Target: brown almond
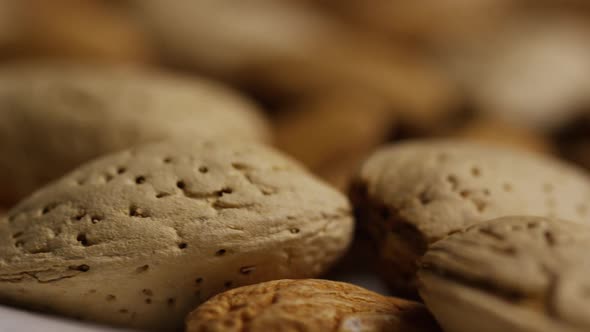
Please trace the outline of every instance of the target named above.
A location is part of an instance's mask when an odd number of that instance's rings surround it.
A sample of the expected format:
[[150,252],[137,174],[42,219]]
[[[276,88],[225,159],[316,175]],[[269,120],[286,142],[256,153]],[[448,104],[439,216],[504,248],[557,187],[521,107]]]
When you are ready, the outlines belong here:
[[351,284],[325,280],[303,279],[305,280],[277,280],[239,288],[217,295],[199,307],[186,318],[187,332],[242,331],[298,331],[302,332],[325,331],[351,332],[355,331],[378,332],[433,332],[441,331],[422,304],[391,297],[386,297]]

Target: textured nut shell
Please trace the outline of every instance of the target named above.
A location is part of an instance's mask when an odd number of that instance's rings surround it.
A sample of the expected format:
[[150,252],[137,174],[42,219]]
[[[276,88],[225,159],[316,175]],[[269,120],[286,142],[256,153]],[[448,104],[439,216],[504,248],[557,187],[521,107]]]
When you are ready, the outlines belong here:
[[322,274],[346,249],[350,241],[353,227],[349,204],[343,195],[321,183],[288,159],[268,148],[253,144],[205,141],[154,144],[108,156],[85,165],[54,183],[40,190],[11,210],[0,224],[0,296],[26,306],[40,306],[59,313],[112,324],[149,328],[172,328],[179,325],[190,309],[211,296],[231,287],[275,279],[313,277]]
[[584,172],[553,159],[522,152],[458,141],[443,141],[428,140],[403,143],[385,148],[377,152],[365,163],[356,179],[352,196],[359,213],[359,224],[370,231],[377,241],[381,257],[388,263],[384,264],[389,281],[396,287],[413,289],[412,283],[415,275],[415,260],[423,254],[428,244],[450,233],[481,221],[515,214],[546,216],[554,216],[578,222],[590,222],[590,180]]
[[226,331],[331,331],[350,332],[354,331],[425,332],[440,331],[423,305],[405,300],[383,296],[360,287],[345,283],[325,280],[304,279],[306,280],[277,280],[235,289],[218,295],[200,306],[187,317],[187,332]]
[[0,68],[0,151],[5,157],[0,160],[0,186],[6,195],[0,196],[0,202],[12,203],[48,181],[64,174],[81,163],[104,154],[121,150],[140,143],[187,135],[201,135],[207,137],[230,137],[254,139],[267,139],[268,128],[253,104],[230,91],[212,82],[180,78],[170,75],[120,68],[59,64],[55,63],[35,64],[26,64]]
[[[510,325],[514,326],[510,331],[587,331],[590,327],[590,297],[583,291],[589,287],[590,260],[587,254],[590,250],[590,226],[553,219],[517,216],[498,219],[479,224],[436,243],[430,248],[422,260],[419,274],[421,295],[443,324],[452,324],[448,331],[474,331],[482,320],[481,315],[485,315],[489,331],[499,331]],[[450,319],[458,316],[469,316],[470,320]],[[472,310],[478,314],[471,314]]]
[[495,332],[500,331],[523,332],[581,332],[581,330],[573,328],[521,306],[498,298],[494,296],[432,275],[422,277],[421,293],[425,294],[424,300],[431,311],[445,331],[452,332]]

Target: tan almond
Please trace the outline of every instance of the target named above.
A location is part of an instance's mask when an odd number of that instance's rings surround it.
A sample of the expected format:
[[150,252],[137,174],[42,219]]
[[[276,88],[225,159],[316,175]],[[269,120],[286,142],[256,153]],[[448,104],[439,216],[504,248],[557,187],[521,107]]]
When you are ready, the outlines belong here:
[[479,222],[504,216],[517,214],[556,217],[583,223],[590,223],[590,178],[587,173],[571,165],[551,158],[522,151],[455,140],[425,140],[404,142],[385,147],[373,155],[365,162],[356,178],[352,196],[357,212],[359,225],[371,233],[378,247],[387,281],[398,290],[415,294],[415,280],[416,260],[422,256],[430,244],[452,233]]
[[484,332],[501,331],[528,332],[580,332],[590,330],[590,299],[585,291],[589,286],[590,261],[587,254],[590,250],[590,226],[551,218],[512,216],[481,223],[438,242],[431,247],[421,261],[419,275],[420,294],[446,331],[453,332],[480,331]]
[[586,18],[558,11],[532,14],[528,10],[526,15],[514,15],[489,33],[481,36],[463,50],[459,49],[453,60],[455,69],[463,73],[466,93],[471,96],[472,102],[480,113],[490,117],[497,118],[514,126],[535,129],[550,133],[571,121],[581,114],[590,101],[587,90],[590,83],[590,47],[586,42],[590,37],[590,26]]
[[8,212],[8,216],[0,222],[0,297],[3,301],[89,320],[123,326],[154,329],[173,329],[181,326],[186,313],[206,299],[229,288],[275,279],[317,277],[327,270],[344,252],[351,241],[353,226],[350,208],[345,196],[319,181],[292,161],[272,149],[252,143],[210,140],[168,142],[143,146],[104,157],[84,165],[57,181],[38,191]]
[[121,150],[138,144],[182,136],[195,135],[207,137],[264,140],[269,137],[269,130],[255,105],[247,99],[214,82],[137,69],[46,62],[37,64],[25,63],[18,65],[7,65],[0,69],[0,152],[7,157],[0,160],[0,186],[3,190],[0,203],[9,206],[35,189],[86,161],[104,154]]

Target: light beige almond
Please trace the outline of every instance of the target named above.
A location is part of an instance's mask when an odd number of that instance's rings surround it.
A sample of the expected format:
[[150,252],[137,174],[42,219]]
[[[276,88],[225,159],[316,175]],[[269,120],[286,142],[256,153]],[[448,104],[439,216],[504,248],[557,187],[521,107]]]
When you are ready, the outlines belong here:
[[261,140],[267,139],[269,130],[257,109],[250,101],[215,83],[203,80],[180,77],[169,74],[114,67],[50,63],[37,64],[23,63],[19,65],[7,65],[0,69],[0,152],[4,156],[0,161],[0,186],[3,190],[0,203],[8,206],[50,180],[62,175],[85,161],[107,153],[121,150],[137,144],[181,136],[196,135],[207,137]]
[[303,279],[305,280],[277,280],[239,288],[217,295],[199,307],[187,317],[187,332],[244,331],[295,331],[302,332],[325,331],[352,332],[431,332],[441,331],[422,304],[391,297],[386,297],[351,284],[325,280]]
[[353,225],[349,204],[344,196],[316,179],[293,162],[272,149],[251,143],[205,140],[153,144],[111,155],[86,164],[50,185],[38,191],[8,212],[8,216],[0,222],[0,299],[27,307],[39,308],[66,315],[115,325],[168,330],[180,327],[188,311],[213,295],[233,287],[282,278],[303,278],[320,276],[345,251],[351,240]]
[[374,236],[387,280],[398,290],[415,293],[415,261],[422,256],[431,243],[459,230],[482,221],[514,214],[558,217],[582,223],[590,223],[590,177],[580,169],[554,159],[521,151],[454,140],[426,140],[406,142],[383,148],[368,159],[357,176],[351,196],[358,212],[360,227],[368,230]]
[[590,298],[586,290],[590,287],[590,260],[587,254],[590,250],[590,226],[550,218],[514,216],[493,220],[473,226],[436,243],[430,248],[422,260],[419,273],[420,293],[437,319],[448,332],[495,331],[536,332],[581,332],[590,330]]
[[590,25],[585,17],[564,14],[559,11],[534,14],[530,9],[525,15],[515,15],[493,30],[461,48],[449,51],[453,68],[461,77],[466,93],[470,96],[475,107],[481,114],[502,120],[514,126],[540,130],[550,133],[571,121],[581,114],[590,101],[588,92],[590,84],[590,47],[586,42],[590,37]]

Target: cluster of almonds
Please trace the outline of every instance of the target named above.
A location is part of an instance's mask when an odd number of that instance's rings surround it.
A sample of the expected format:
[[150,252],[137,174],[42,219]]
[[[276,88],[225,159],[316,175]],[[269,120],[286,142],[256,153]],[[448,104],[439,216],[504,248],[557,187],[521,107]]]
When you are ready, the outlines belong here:
[[[590,168],[590,116],[587,111],[590,70],[590,7],[584,0],[448,1],[405,2],[368,0],[180,0],[172,1],[24,0],[17,2],[0,0],[0,60],[9,62],[0,65],[0,303],[120,327],[155,330],[237,331],[580,332],[590,329],[590,173],[555,157],[561,156]],[[390,290],[387,296],[334,279],[334,266],[356,272],[373,263]],[[156,64],[174,68],[176,72],[154,68]],[[363,246],[368,238],[372,252]]]
[[[156,72],[54,63],[3,68],[0,78],[1,148],[10,158],[0,160],[3,203],[21,200],[0,219],[0,297],[4,303],[120,326],[166,330],[182,328],[185,318],[188,331],[439,331],[429,309],[446,331],[475,331],[484,324],[486,331],[583,331],[588,329],[588,258],[590,234],[590,176],[576,167],[539,154],[451,139],[412,140],[383,147],[367,159],[351,183],[350,204],[345,195],[310,174],[296,161],[265,145],[271,131],[254,105],[221,85]],[[346,251],[353,239],[353,208],[359,230],[370,234],[377,248],[384,278],[396,294],[415,300],[420,294],[426,304],[380,295],[363,288],[335,281],[308,279],[322,276]]]

